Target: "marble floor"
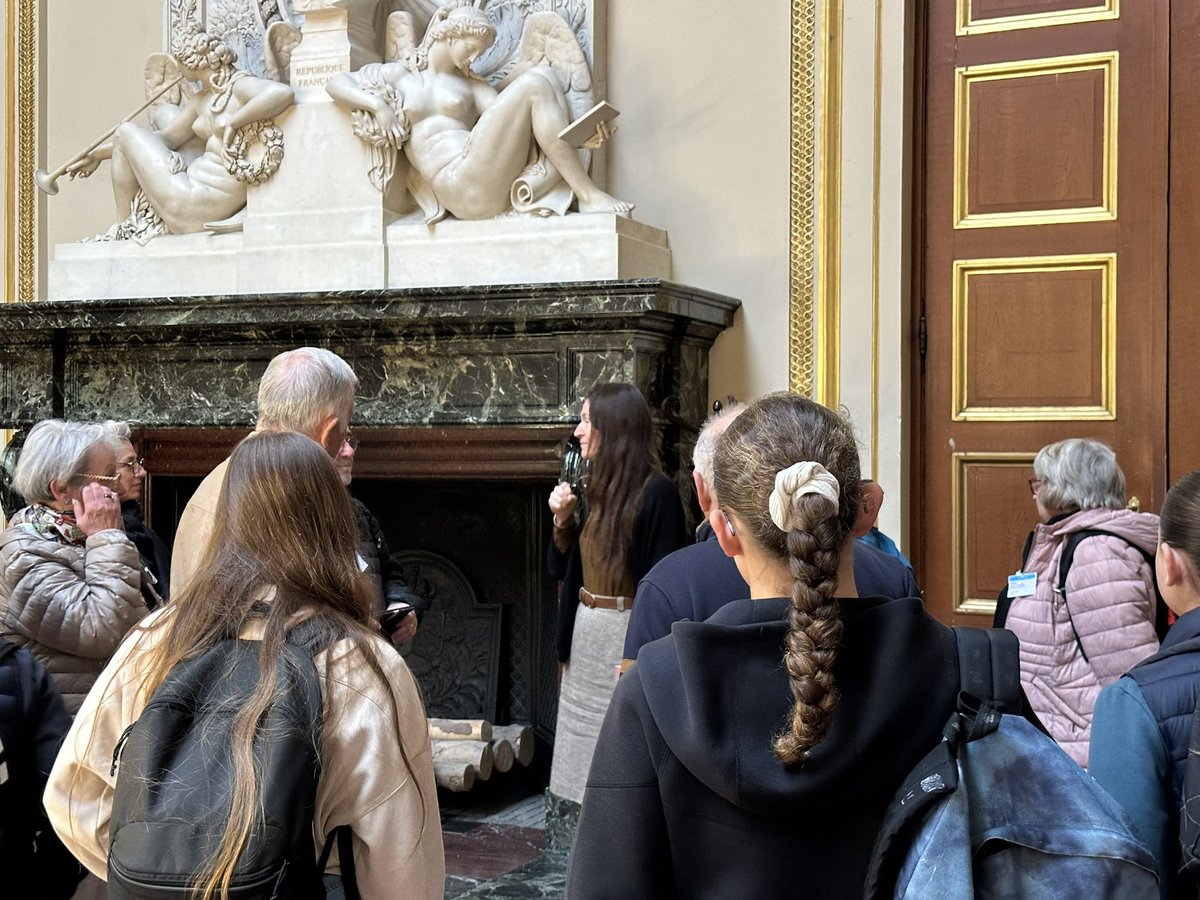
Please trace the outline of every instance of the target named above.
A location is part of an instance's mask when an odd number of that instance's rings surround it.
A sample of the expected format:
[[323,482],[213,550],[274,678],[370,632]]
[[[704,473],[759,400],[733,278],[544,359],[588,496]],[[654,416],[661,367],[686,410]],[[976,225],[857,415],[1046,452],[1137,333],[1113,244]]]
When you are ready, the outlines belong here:
[[547,849],[544,789],[535,779],[493,777],[488,783],[476,785],[472,791],[462,795],[440,794],[447,875],[445,897],[449,900],[497,900],[511,898],[518,900],[559,900],[565,891],[566,852]]

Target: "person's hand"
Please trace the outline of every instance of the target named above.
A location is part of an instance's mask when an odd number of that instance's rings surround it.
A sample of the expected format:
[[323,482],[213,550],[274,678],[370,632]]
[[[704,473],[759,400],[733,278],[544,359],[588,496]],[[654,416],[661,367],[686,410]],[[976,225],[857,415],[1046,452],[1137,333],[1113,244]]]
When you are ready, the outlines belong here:
[[94,173],[100,164],[101,160],[89,153],[81,157],[66,167],[66,173],[72,179],[79,177],[85,178]]
[[98,483],[92,482],[84,486],[79,499],[73,499],[72,503],[78,527],[88,536],[107,529],[123,529],[123,525],[119,499],[114,491]]
[[390,636],[390,639],[393,645],[398,648],[409,641],[415,636],[418,625],[417,614],[413,611],[404,616]]
[[595,132],[582,144],[582,148],[592,150],[597,150],[611,137],[619,130],[617,126],[611,126],[606,122],[602,122],[597,123]]
[[558,527],[566,527],[571,521],[576,509],[578,500],[570,486],[567,482],[560,482],[550,494],[548,504],[554,518],[554,524]]

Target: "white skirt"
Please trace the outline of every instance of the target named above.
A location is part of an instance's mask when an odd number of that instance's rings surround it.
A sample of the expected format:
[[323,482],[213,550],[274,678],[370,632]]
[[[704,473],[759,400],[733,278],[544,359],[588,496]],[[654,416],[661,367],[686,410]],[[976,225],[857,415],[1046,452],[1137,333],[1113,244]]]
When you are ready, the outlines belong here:
[[562,677],[549,789],[557,796],[581,803],[598,736],[618,678],[630,612],[591,608],[581,604],[578,609],[572,639],[570,660]]

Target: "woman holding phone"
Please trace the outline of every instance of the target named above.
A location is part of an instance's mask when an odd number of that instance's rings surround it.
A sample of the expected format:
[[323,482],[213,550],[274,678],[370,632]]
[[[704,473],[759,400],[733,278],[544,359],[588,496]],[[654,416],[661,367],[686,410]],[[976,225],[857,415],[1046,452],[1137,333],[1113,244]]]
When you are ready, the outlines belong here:
[[557,486],[548,498],[554,526],[548,561],[551,574],[561,581],[557,635],[559,659],[563,666],[550,791],[555,797],[580,803],[595,744],[616,680],[637,582],[658,560],[684,545],[686,538],[682,505],[674,484],[657,468],[650,411],[639,389],[627,383],[599,384],[587,395],[575,433],[587,471],[581,499],[565,481]]

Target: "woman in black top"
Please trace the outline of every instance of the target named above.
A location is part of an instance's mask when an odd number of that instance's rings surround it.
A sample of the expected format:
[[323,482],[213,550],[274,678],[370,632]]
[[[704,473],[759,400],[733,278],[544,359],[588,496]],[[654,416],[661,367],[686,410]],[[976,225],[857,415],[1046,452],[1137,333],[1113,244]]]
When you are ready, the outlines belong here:
[[686,538],[682,505],[673,483],[657,469],[650,411],[639,390],[629,383],[599,385],[588,394],[575,434],[588,469],[582,505],[567,482],[559,484],[548,499],[555,526],[548,559],[551,574],[562,581],[558,621],[558,657],[564,664],[550,790],[557,797],[579,803],[602,720],[615,684],[637,582],[659,559],[684,545]]

